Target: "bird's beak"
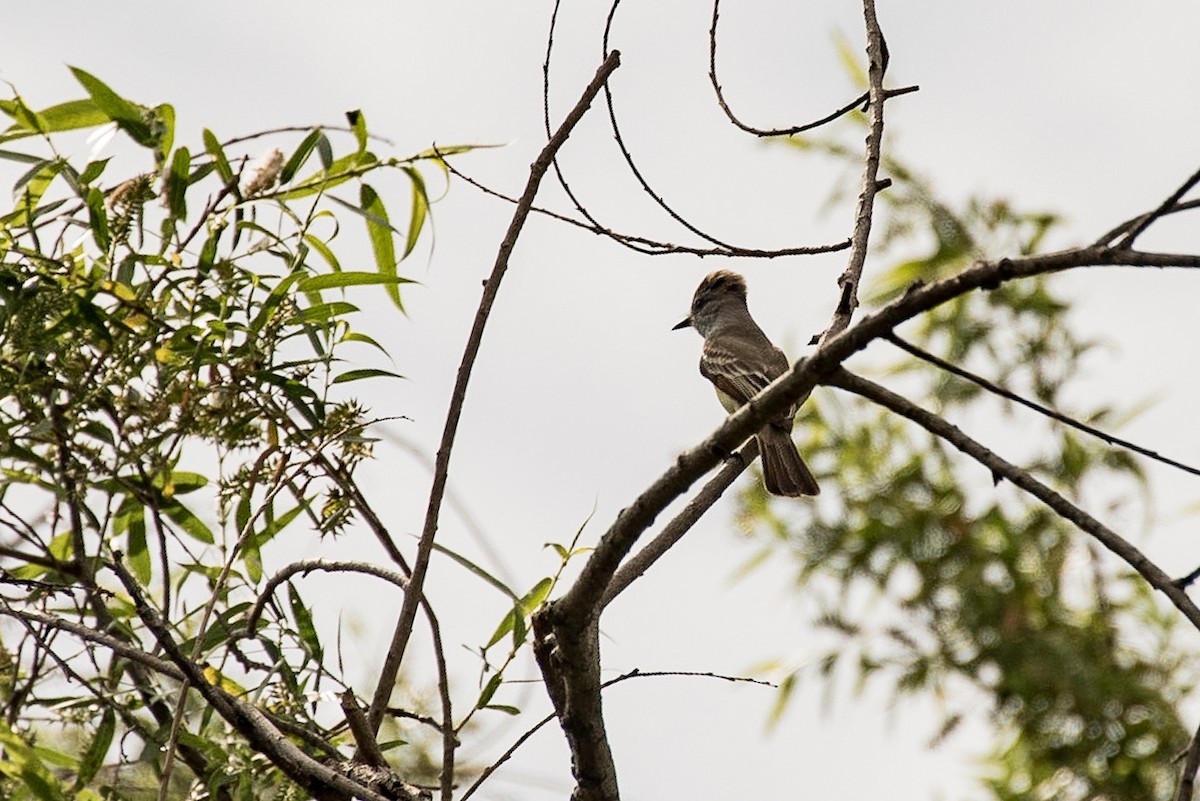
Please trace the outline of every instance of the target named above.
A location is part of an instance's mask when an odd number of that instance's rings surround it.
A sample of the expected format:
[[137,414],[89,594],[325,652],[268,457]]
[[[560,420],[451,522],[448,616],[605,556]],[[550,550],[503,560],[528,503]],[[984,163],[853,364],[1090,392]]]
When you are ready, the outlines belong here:
[[674,326],[673,326],[672,330],[678,330],[689,327],[692,327],[692,321],[690,317],[689,317]]

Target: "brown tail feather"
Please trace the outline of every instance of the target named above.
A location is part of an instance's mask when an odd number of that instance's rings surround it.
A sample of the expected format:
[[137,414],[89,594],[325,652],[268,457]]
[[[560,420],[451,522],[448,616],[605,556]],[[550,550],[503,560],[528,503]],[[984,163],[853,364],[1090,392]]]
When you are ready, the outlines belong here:
[[769,493],[789,497],[814,496],[819,494],[820,489],[813,475],[802,459],[788,433],[779,428],[769,426],[757,435],[760,450],[764,484]]

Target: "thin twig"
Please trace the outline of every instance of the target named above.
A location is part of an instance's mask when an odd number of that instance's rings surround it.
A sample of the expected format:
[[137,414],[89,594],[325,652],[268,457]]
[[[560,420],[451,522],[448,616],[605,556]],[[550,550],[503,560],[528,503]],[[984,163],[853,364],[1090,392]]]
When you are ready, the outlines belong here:
[[[1125,221],[1116,226],[1095,241],[1094,246],[1108,246],[1116,238],[1150,217],[1155,212],[1146,212],[1146,213]],[[1160,216],[1164,216],[1194,209],[1200,208],[1200,199],[1178,203],[1162,212]]]
[[1155,209],[1147,215],[1143,216],[1121,240],[1116,243],[1115,247],[1122,249],[1131,248],[1136,238],[1160,218],[1171,211],[1187,192],[1200,182],[1200,168],[1181,184],[1178,189],[1167,198]]
[[271,577],[257,598],[246,619],[245,631],[247,636],[253,636],[257,627],[258,620],[276,590],[281,584],[297,574],[307,574],[315,571],[326,572],[352,572],[375,576],[391,583],[403,590],[407,590],[408,578],[395,571],[368,562],[354,561],[333,561],[321,559],[299,561],[288,565]]
[[[641,671],[636,669],[602,683],[601,690],[626,681],[639,678],[683,677],[692,678],[709,678],[734,683],[747,683],[769,687],[776,687],[773,683],[758,679],[706,672],[690,671]],[[511,758],[516,751],[538,731],[555,718],[555,714],[551,713],[543,718],[519,736],[509,748],[494,762],[486,768],[461,796],[460,801],[465,801],[478,790],[480,786],[506,762]]]
[[[683,254],[703,257],[718,256],[771,259],[790,256],[814,255],[848,249],[851,243],[849,239],[829,244],[772,249],[708,247],[704,248],[678,244],[619,232],[604,226],[598,222],[584,209],[579,212],[587,217],[587,221],[582,221],[542,207],[534,206],[530,212],[543,215],[589,232],[607,237],[636,252],[651,256]],[[450,173],[486,194],[514,205],[518,199],[491,188],[446,162],[445,166]],[[569,186],[564,185],[564,190],[571,194]]]
[[[820,127],[834,121],[858,108],[870,103],[870,92],[865,92],[828,115],[810,122],[786,128],[762,129],[747,124],[736,116],[727,102],[718,78],[716,65],[717,39],[720,0],[714,0],[712,18],[709,34],[709,77],[719,106],[733,125],[746,132],[761,138],[790,136]],[[886,97],[892,97],[917,91],[920,87],[911,86],[900,89],[886,91]]]
[[448,474],[450,458],[473,366],[482,342],[483,333],[514,247],[526,221],[542,179],[556,153],[566,140],[610,75],[620,64],[620,53],[614,50],[603,63],[575,106],[543,149],[531,167],[528,181],[500,247],[490,276],[487,281],[458,372],[436,460],[436,467],[424,524],[410,579],[411,592],[406,592],[393,636],[368,713],[371,728],[377,732],[387,706],[411,632],[433,546]]
[[1094,436],[1111,445],[1128,449],[1151,459],[1200,477],[1200,469],[1175,460],[1126,440],[1112,435],[1042,404],[1016,394],[989,380],[955,365],[901,338],[893,332],[883,338],[914,356],[956,376],[975,384],[991,393],[1024,406],[1058,422]]

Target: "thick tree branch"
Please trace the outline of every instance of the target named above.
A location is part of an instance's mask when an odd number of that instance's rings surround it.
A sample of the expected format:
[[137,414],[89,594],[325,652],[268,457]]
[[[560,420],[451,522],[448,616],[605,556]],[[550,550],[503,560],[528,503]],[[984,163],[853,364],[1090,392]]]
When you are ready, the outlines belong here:
[[634,581],[639,578],[689,531],[704,513],[723,495],[725,491],[746,469],[758,455],[758,439],[751,439],[731,458],[726,460],[724,465],[668,524],[645,546],[621,565],[614,575],[600,601],[601,610]]
[[377,733],[387,707],[411,633],[431,554],[446,486],[450,459],[472,369],[482,342],[483,333],[514,247],[528,216],[542,179],[558,151],[620,62],[619,51],[613,51],[601,66],[575,106],[532,164],[526,186],[500,247],[490,276],[485,283],[483,293],[460,365],[435,463],[435,470],[426,515],[410,580],[410,591],[406,592],[393,636],[368,713],[371,728]]
[[1163,593],[1171,603],[1200,631],[1200,610],[1166,573],[1134,546],[1086,512],[1024,470],[1002,458],[939,416],[925,410],[908,400],[875,383],[840,368],[828,377],[827,383],[866,398],[916,423],[989,469],[993,475],[1003,478],[1040,500],[1061,517],[1075,525],[1133,568],[1155,589]]

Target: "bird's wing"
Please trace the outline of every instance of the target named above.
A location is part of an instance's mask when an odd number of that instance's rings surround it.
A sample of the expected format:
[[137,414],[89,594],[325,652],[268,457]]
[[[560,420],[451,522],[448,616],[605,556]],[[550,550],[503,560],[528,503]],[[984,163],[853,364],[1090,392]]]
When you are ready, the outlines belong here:
[[712,382],[717,389],[735,401],[739,406],[745,403],[769,384],[774,378],[759,366],[751,363],[720,343],[710,341],[705,344],[700,363],[700,371],[703,376]]

